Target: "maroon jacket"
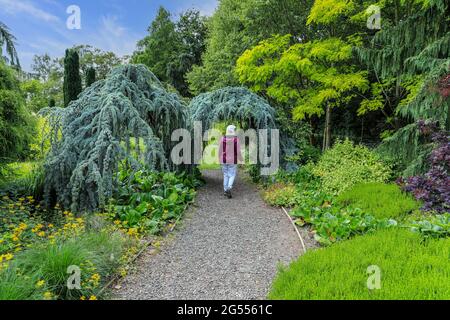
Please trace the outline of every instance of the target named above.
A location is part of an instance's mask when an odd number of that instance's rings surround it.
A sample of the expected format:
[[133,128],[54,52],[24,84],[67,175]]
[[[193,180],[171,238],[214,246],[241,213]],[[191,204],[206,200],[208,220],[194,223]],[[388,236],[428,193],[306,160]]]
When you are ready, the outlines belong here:
[[226,136],[221,138],[219,145],[219,160],[221,164],[237,164],[243,161],[241,150],[241,146],[238,137],[234,136]]

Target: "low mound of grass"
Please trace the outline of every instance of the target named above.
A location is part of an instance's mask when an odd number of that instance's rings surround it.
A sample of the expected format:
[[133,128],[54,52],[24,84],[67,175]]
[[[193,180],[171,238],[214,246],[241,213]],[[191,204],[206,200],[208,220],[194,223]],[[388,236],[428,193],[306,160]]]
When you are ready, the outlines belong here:
[[401,218],[408,214],[420,208],[420,203],[418,202],[409,195],[401,191],[399,187],[395,184],[373,183],[367,184],[360,184],[341,194],[337,199],[337,203],[344,206],[351,206],[359,208],[379,219],[387,218],[396,219]]
[[[277,300],[311,300],[382,299],[392,300],[409,299],[450,299],[450,265],[449,261],[450,247],[450,238],[435,240],[430,240],[424,243],[419,235],[404,229],[394,228],[379,231],[373,234],[358,237],[329,247],[308,252],[286,269],[282,269],[273,284],[269,298]],[[381,271],[381,289],[369,290],[367,284],[369,276],[367,272],[368,266],[378,266]]]

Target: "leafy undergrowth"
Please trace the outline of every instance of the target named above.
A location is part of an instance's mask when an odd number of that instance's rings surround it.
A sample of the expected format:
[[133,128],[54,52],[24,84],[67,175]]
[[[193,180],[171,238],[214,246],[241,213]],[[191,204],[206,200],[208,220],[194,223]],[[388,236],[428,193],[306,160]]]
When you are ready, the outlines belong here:
[[120,185],[114,199],[111,200],[109,212],[111,219],[114,220],[116,225],[121,225],[129,230],[131,234],[137,233],[144,234],[158,234],[167,226],[181,216],[188,204],[192,203],[196,194],[196,189],[201,183],[199,179],[193,175],[181,174],[179,175],[167,172],[159,173],[141,170],[135,173],[124,171],[120,171],[119,176]]
[[[130,172],[120,171],[120,187],[117,195],[106,212],[80,215],[61,209],[59,205],[47,210],[31,196],[16,198],[8,194],[0,197],[0,300],[57,299],[62,300],[94,300],[104,298],[105,293],[102,289],[114,275],[126,276],[128,270],[128,265],[142,245],[142,238],[148,234],[155,234],[164,230],[180,217],[187,205],[193,201],[196,187],[201,183],[195,176],[179,175],[171,173],[153,173],[142,171],[132,174]],[[71,275],[75,275],[80,271],[79,284],[76,276],[71,281]],[[69,279],[74,287],[69,290],[68,283]]]
[[414,220],[408,224],[412,231],[419,233],[425,238],[441,238],[450,237],[450,213],[443,214]]
[[[450,299],[450,265],[448,261],[450,246],[450,239],[431,240],[423,242],[420,235],[398,228],[380,231],[339,243],[331,247],[310,251],[301,257],[288,268],[281,271],[274,282],[269,298],[278,300],[353,299]],[[369,290],[367,285],[369,277],[367,270],[369,266],[378,266],[381,271],[381,289]]]
[[362,209],[350,207],[344,207],[333,203],[333,198],[319,191],[314,191],[310,190],[302,193],[300,204],[291,211],[290,215],[294,218],[297,225],[302,226],[307,224],[312,226],[315,240],[322,245],[330,245],[336,242],[348,239],[356,235],[360,235],[381,229],[397,225],[397,221],[390,219],[378,219]]
[[406,217],[404,216],[420,208],[420,203],[413,199],[411,195],[402,192],[398,186],[393,184],[373,183],[367,184],[359,184],[337,197],[337,203],[343,206],[350,206],[359,208],[371,214],[377,219],[390,218],[396,219]]

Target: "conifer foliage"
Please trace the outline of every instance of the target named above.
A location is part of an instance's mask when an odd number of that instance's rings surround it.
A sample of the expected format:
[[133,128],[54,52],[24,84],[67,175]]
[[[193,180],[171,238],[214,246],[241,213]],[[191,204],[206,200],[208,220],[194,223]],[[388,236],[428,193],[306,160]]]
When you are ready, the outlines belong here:
[[242,87],[227,87],[208,93],[202,94],[193,99],[189,107],[191,117],[191,121],[201,121],[203,125],[204,130],[211,128],[214,123],[224,120],[231,120],[240,121],[240,123],[250,128],[256,129],[275,128],[275,109],[268,104],[265,100],[247,89]]
[[91,211],[105,206],[116,188],[116,173],[119,165],[124,164],[133,169],[138,170],[146,166],[151,169],[174,169],[169,157],[172,146],[171,135],[173,130],[184,126],[186,118],[185,108],[175,94],[166,92],[158,79],[144,65],[126,65],[115,68],[105,80],[97,81],[80,95],[78,100],[74,101],[66,108],[48,108],[41,111],[47,118],[51,128],[49,137],[52,147],[45,164],[45,198],[50,203],[55,200],[65,207],[77,212]]
[[64,63],[64,104],[66,108],[70,102],[77,99],[82,90],[82,83],[80,73],[80,68],[79,57],[78,53],[74,50],[68,49],[65,56]]

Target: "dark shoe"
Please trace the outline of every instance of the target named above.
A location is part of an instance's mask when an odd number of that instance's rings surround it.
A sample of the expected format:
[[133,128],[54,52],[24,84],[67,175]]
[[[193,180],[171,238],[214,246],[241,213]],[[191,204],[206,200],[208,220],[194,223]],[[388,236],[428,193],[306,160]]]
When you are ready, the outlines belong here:
[[227,198],[230,199],[232,198],[232,195],[231,190],[229,190],[225,193],[227,193]]

